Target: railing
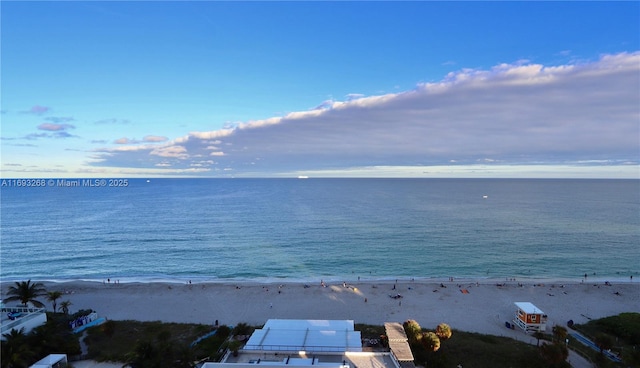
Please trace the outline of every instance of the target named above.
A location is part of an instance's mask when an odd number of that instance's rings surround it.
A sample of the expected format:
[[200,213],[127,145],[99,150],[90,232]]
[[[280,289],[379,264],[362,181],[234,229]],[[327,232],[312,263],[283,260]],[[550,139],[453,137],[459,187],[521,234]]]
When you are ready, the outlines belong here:
[[96,312],[92,312],[88,314],[81,316],[70,322],[69,323],[69,324],[72,329],[76,329],[80,327],[88,324],[98,319],[98,315]]
[[0,309],[0,313],[28,313],[26,314],[33,313],[45,313],[46,309],[45,308],[25,307],[21,307],[15,306],[17,307],[1,307]]
[[245,345],[243,350],[268,351],[299,351],[322,352],[356,352],[361,351],[362,347],[360,346],[355,347],[333,346],[315,346],[287,345]]
[[396,368],[400,368],[401,367],[400,362],[397,357],[393,351],[394,350],[390,350],[389,352],[389,356],[390,356],[392,361],[396,367]]
[[607,350],[602,350],[592,341],[583,335],[577,332],[571,332],[570,335],[578,341],[584,345],[589,347],[593,350],[600,352],[608,358],[613,361],[619,363],[621,362],[621,359],[616,355]]
[[105,318],[99,318],[95,320],[94,320],[83,325],[74,329],[73,330],[74,333],[78,333],[83,331],[88,328],[99,325],[107,321],[106,320]]
[[[12,330],[19,326],[23,325],[32,320],[36,318],[43,318],[46,322],[46,314],[44,313],[44,309],[41,309],[42,312],[32,312],[23,316],[19,317],[16,319],[8,323],[2,325],[1,329],[1,333],[3,334]],[[24,313],[25,312],[13,311],[14,312]],[[10,309],[12,308],[7,308]],[[1,311],[4,312],[6,311]]]

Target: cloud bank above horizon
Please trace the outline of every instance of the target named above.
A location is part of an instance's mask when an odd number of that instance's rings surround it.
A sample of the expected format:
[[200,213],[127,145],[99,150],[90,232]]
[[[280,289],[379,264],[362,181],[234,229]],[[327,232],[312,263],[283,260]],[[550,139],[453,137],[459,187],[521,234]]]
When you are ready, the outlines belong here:
[[348,95],[343,101],[331,100],[319,102],[318,107],[267,119],[243,122],[224,129],[194,132],[169,140],[161,139],[123,140],[115,147],[103,147],[92,152],[88,172],[98,173],[105,169],[124,174],[136,172],[146,175],[253,176],[277,176],[310,173],[319,176],[346,176],[364,172],[375,177],[376,168],[415,168],[407,171],[377,170],[383,175],[423,172],[424,168],[453,167],[509,167],[539,165],[550,168],[615,166],[637,178],[640,143],[640,52],[602,55],[597,61],[554,66],[527,63],[501,64],[488,70],[466,69],[449,73],[441,81],[419,84],[413,90],[374,96]]

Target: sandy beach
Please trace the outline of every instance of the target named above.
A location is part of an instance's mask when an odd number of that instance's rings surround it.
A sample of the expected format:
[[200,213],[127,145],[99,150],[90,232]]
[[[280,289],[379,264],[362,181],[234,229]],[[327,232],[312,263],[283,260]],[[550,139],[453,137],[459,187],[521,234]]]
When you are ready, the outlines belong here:
[[[217,321],[230,326],[242,322],[254,325],[261,325],[271,318],[308,319],[352,319],[357,323],[380,324],[389,321],[401,322],[413,318],[426,328],[434,328],[439,323],[444,322],[459,330],[507,336],[526,341],[533,339],[520,331],[506,329],[504,322],[512,320],[515,312],[514,302],[524,301],[533,303],[547,314],[549,330],[554,324],[563,325],[569,320],[579,323],[624,312],[640,312],[640,282],[606,283],[602,281],[567,282],[531,281],[454,281],[443,282],[402,280],[395,281],[358,281],[342,283],[309,284],[287,283],[280,284],[232,283],[133,283],[76,281],[56,283],[46,282],[47,290],[59,290],[65,294],[58,302],[71,300],[71,312],[83,309],[94,309],[101,317],[116,320],[156,321],[213,324]],[[391,298],[399,293],[403,298]]]

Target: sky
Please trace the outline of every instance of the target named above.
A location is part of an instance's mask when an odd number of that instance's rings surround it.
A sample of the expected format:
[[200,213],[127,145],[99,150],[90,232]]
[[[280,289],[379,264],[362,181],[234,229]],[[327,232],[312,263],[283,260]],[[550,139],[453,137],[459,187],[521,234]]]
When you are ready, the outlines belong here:
[[427,177],[549,177],[640,178],[640,2],[355,2],[61,1],[37,2],[1,1],[0,6],[1,26],[1,142],[0,178],[91,177]]

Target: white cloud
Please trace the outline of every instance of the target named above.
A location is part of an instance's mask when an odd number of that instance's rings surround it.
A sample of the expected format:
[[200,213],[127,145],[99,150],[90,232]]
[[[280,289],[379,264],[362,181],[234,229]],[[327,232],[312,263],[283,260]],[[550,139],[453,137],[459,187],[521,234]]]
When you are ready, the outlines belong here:
[[145,135],[142,140],[135,139],[131,139],[126,137],[124,137],[114,140],[114,142],[112,143],[119,144],[131,144],[148,143],[152,143],[165,142],[169,140],[167,137],[162,136],[150,135]]
[[[212,139],[217,139],[227,137],[233,134],[234,129],[223,129],[221,130],[205,132],[191,132],[188,136],[180,138],[176,141],[181,143],[190,137],[203,140]],[[220,142],[219,139],[215,141]]]
[[50,131],[57,131],[55,132],[64,131],[70,129],[75,129],[75,126],[71,124],[65,124],[67,123],[62,124],[52,123],[43,123],[39,125],[38,124],[37,129],[41,130]]
[[173,167],[185,169],[205,157],[216,156],[216,168],[233,169],[235,174],[260,175],[308,170],[345,172],[355,167],[385,167],[465,165],[481,162],[491,165],[565,165],[570,162],[587,162],[591,165],[620,165],[623,161],[637,166],[640,134],[640,52],[603,56],[595,62],[553,66],[546,66],[519,61],[513,64],[500,64],[489,70],[464,69],[447,75],[441,82],[421,84],[411,91],[336,101],[326,101],[322,109],[289,113],[285,116],[241,123],[235,127],[207,132],[193,132],[160,145],[131,151],[113,149],[100,151],[95,165],[121,167],[139,167],[143,161],[150,168],[168,158],[177,159]]
[[124,137],[114,140],[114,143],[117,144],[130,144],[135,143],[134,141],[128,138]]
[[143,136],[143,141],[146,142],[163,142],[168,141],[168,138],[163,136],[148,135],[144,137]]
[[151,150],[150,154],[162,157],[171,157],[175,158],[184,159],[188,158],[189,156],[185,147],[181,146],[167,146],[163,147],[158,147]]
[[105,119],[99,120],[93,123],[96,124],[100,125],[107,124],[112,124],[127,125],[131,123],[130,120],[125,119],[109,118],[110,119]]
[[349,101],[350,101],[358,99],[365,97],[367,97],[363,94],[357,93],[350,93],[345,96],[348,102]]
[[[95,151],[104,152],[120,152],[141,151],[149,151],[156,147],[157,146],[151,145],[138,145],[134,146],[123,146],[107,149],[100,149]],[[128,139],[126,138],[121,138],[120,140],[124,142]],[[121,144],[125,144],[127,143],[123,143]]]
[[313,170],[297,171],[280,173],[278,177],[296,177],[303,175],[315,178],[329,178],[338,176],[361,177],[410,177],[433,178],[469,177],[484,178],[606,178],[637,179],[640,175],[640,171],[636,163],[634,167],[616,166],[594,166],[574,164],[550,165],[500,165],[476,164],[474,165],[448,165],[426,166],[384,166],[358,167],[336,170]]

